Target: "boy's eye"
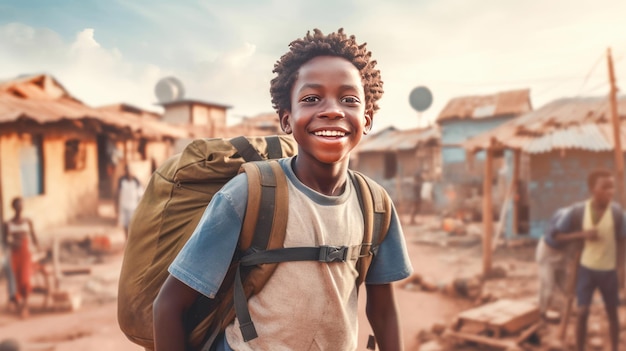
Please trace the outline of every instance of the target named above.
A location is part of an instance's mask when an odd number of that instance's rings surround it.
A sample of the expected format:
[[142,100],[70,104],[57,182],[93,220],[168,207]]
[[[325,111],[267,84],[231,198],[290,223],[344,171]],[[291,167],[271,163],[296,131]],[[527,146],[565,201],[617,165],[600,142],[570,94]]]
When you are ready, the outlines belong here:
[[303,102],[315,102],[319,101],[319,98],[316,96],[306,96],[300,100]]
[[346,96],[341,99],[342,102],[352,104],[356,104],[360,103],[360,100],[357,98],[353,96]]

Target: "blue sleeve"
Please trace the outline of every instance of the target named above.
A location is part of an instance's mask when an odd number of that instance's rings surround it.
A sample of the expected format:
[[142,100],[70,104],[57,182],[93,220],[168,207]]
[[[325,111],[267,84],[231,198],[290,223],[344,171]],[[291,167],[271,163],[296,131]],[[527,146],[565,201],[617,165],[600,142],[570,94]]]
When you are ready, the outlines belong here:
[[385,284],[400,280],[409,277],[413,271],[406,247],[403,231],[394,207],[392,205],[392,213],[390,226],[386,236],[373,259],[365,280],[366,284]]
[[563,221],[567,219],[568,223],[572,220],[564,218],[571,216],[571,211],[568,209],[559,209],[555,213],[550,220],[547,228],[544,233],[544,241],[550,246],[554,248],[561,248],[564,246],[556,241],[556,233],[565,233],[564,227],[570,227]]
[[559,217],[555,224],[555,229],[556,233],[571,233],[575,231],[574,224],[574,215],[575,215],[573,207],[567,209],[563,215]]
[[247,202],[247,179],[244,173],[229,182],[213,198],[207,207],[198,225],[188,241],[169,267],[169,273],[190,287],[208,297],[213,298],[217,292],[226,274],[237,245]]

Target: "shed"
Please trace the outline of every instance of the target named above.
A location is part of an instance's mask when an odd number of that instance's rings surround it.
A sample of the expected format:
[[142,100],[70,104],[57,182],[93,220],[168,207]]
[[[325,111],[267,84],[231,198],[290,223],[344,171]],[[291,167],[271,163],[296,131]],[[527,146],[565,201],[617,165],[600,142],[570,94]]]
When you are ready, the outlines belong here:
[[[484,171],[482,165],[485,155],[479,154],[469,161],[466,156],[466,152],[462,145],[467,140],[475,136],[489,131],[532,110],[529,89],[497,92],[493,94],[465,96],[454,98],[447,103],[438,116],[437,122],[441,128],[442,166],[442,177],[436,188],[438,195],[438,206],[442,208],[456,208],[463,199],[474,191],[482,182]],[[491,176],[496,182],[498,170],[503,168],[510,158],[509,154],[500,154],[496,161],[497,166]]]
[[0,82],[0,220],[10,217],[10,201],[17,196],[23,196],[26,214],[33,218],[38,229],[65,224],[76,217],[95,214],[100,197],[112,196],[114,180],[121,160],[151,163],[148,159],[142,161],[142,152],[150,152],[153,145],[159,150],[153,154],[168,153],[168,149],[175,139],[187,135],[185,131],[178,128],[165,125],[146,112],[123,105],[98,109],[89,106],[74,97],[52,76],[45,74],[20,77]]
[[[469,152],[473,153],[488,149],[513,151],[516,156],[511,187],[513,194],[510,214],[511,225],[505,226],[507,237],[525,233],[536,238],[541,237],[552,214],[560,207],[585,199],[588,195],[586,179],[588,173],[596,168],[614,169],[614,147],[613,128],[610,122],[610,103],[607,97],[576,97],[558,99],[488,132],[468,140],[463,145]],[[618,107],[620,122],[626,118],[626,97],[622,96],[618,100]],[[626,141],[626,126],[621,122],[620,131],[622,146]]]
[[418,172],[422,173],[425,178],[432,180],[438,178],[441,170],[440,135],[438,126],[414,129],[399,130],[392,126],[370,136],[366,136],[359,146],[353,153],[352,168],[367,175],[385,187],[398,207],[403,203],[412,200],[413,193],[411,189],[413,182],[413,176]]

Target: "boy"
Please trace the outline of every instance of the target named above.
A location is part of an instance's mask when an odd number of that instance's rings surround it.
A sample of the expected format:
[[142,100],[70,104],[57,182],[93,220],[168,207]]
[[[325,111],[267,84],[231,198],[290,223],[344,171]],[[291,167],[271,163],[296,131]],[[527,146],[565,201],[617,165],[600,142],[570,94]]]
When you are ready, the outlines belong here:
[[567,208],[560,208],[553,215],[543,238],[540,239],[537,246],[535,259],[538,265],[539,285],[539,307],[541,315],[545,317],[552,301],[552,297],[557,286],[563,292],[564,288],[563,282],[566,274],[565,270],[566,266],[565,262],[566,256],[565,249],[552,241],[556,225],[563,215],[567,212]]
[[[347,176],[350,153],[372,126],[373,114],[378,108],[377,101],[383,94],[380,74],[365,47],[356,43],[354,36],[347,37],[342,29],[326,36],[317,30],[291,43],[289,51],[275,64],[274,71],[277,75],[271,82],[272,104],[278,113],[282,129],[293,136],[298,144],[298,157],[279,160],[288,180],[290,201],[285,247],[361,244],[363,232],[363,217],[353,185]],[[227,327],[224,337],[216,343],[216,350],[355,350],[357,346],[357,307],[356,272],[353,261],[338,264],[305,261],[281,263],[263,289],[247,301],[259,337],[244,343],[237,320]],[[234,178],[213,198],[193,235],[170,267],[170,273],[154,304],[154,332],[156,351],[181,350],[185,347],[182,317],[200,293],[213,298],[225,274],[236,246],[247,198],[247,178],[242,174]],[[367,300],[367,315],[381,350],[403,350],[402,341],[391,282],[408,277],[412,271],[397,214],[393,211],[389,231],[373,260],[366,278]]]
[[118,217],[118,224],[123,227],[127,239],[128,237],[128,230],[131,218],[135,210],[136,209],[143,194],[143,188],[139,180],[131,173],[129,165],[125,163],[124,168],[124,172],[123,176],[119,178],[116,197],[115,206],[116,213]]
[[619,332],[619,320],[618,316],[619,294],[617,267],[617,239],[624,236],[623,213],[618,204],[611,201],[615,191],[615,180],[611,172],[604,170],[597,170],[589,174],[587,181],[591,198],[584,202],[572,205],[557,223],[552,237],[547,237],[547,241],[553,240],[557,245],[571,240],[583,240],[583,247],[576,279],[576,293],[578,305],[576,335],[577,349],[581,351],[585,349],[588,317],[594,291],[598,289],[602,296],[608,318],[611,343],[613,351],[618,350]]

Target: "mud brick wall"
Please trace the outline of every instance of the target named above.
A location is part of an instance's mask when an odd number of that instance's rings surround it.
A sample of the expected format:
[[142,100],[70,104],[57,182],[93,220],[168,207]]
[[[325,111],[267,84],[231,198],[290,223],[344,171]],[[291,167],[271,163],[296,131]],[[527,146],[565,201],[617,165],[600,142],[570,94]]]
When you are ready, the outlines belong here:
[[559,208],[588,198],[588,191],[586,181],[588,173],[595,169],[604,168],[613,171],[613,152],[594,152],[579,150],[565,150],[563,151],[555,151],[547,153],[530,155],[530,179],[528,183],[528,190],[530,213],[530,235],[537,238],[542,236],[552,214]]

